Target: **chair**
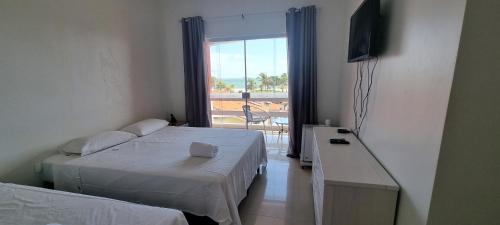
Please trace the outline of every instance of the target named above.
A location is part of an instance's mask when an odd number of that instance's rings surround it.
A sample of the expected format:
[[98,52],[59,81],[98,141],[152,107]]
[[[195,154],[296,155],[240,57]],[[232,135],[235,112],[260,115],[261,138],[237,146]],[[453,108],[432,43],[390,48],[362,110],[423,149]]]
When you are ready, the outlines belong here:
[[267,135],[265,123],[267,120],[271,118],[270,115],[265,112],[264,111],[265,115],[258,114],[251,111],[251,107],[248,105],[244,105],[242,106],[244,114],[246,118],[246,125],[248,126],[249,123],[258,124],[258,123],[262,123],[263,124],[264,132],[267,138]]

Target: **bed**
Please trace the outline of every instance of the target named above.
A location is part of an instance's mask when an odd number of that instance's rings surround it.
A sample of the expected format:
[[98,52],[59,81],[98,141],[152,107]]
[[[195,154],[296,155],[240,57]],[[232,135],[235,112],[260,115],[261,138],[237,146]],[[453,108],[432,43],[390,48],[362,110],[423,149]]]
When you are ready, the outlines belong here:
[[[222,225],[231,224],[238,225],[242,224],[238,213],[238,205],[246,196],[248,190],[261,165],[266,165],[267,159],[264,137],[261,132],[244,130],[211,128],[167,127],[153,133],[87,156],[61,160],[51,166],[52,173],[55,189],[111,198],[150,205],[178,209],[199,216],[206,216]],[[212,158],[189,157],[189,145],[194,141],[207,143],[219,146],[219,152],[216,157]]]
[[177,210],[147,206],[115,200],[45,189],[20,185],[0,183],[0,224],[5,225],[36,225],[54,224],[69,225],[135,225],[139,224],[144,225],[188,225],[183,213]]
[[54,182],[54,178],[53,169],[56,165],[60,165],[70,160],[79,158],[80,156],[78,155],[74,155],[58,154],[49,157],[43,160],[41,164],[42,166],[42,170],[40,176],[41,180],[49,184],[53,184]]

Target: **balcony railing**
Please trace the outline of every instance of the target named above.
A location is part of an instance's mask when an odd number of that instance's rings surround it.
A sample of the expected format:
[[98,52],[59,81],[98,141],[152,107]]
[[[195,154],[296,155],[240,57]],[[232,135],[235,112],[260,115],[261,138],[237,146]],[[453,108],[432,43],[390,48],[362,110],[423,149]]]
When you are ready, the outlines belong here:
[[[211,105],[212,121],[214,127],[239,128],[245,128],[246,119],[242,107],[245,103],[245,99],[242,99],[241,93],[211,93],[210,95]],[[248,101],[248,104],[255,115],[264,114],[269,116],[271,118],[266,123],[266,130],[278,130],[282,128],[274,124],[273,120],[279,117],[288,117],[288,93],[278,92],[276,93],[251,93],[251,97]],[[252,129],[263,129],[262,123],[258,124],[251,124]],[[287,125],[283,127],[287,130]]]

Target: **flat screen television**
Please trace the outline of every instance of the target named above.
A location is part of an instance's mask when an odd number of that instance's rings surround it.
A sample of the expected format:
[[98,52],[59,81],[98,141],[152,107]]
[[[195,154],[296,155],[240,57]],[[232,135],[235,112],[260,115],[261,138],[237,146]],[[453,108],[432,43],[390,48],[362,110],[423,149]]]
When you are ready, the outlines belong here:
[[349,44],[348,57],[348,62],[356,62],[370,59],[377,56],[378,28],[380,13],[380,0],[365,0],[358,8],[351,17],[350,24]]

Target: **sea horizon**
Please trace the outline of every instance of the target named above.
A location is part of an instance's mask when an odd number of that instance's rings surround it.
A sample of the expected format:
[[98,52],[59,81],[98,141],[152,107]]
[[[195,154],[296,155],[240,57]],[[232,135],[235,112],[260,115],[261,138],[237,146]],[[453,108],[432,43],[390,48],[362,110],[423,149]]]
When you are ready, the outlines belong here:
[[234,85],[235,89],[238,90],[244,90],[245,88],[245,79],[243,78],[227,78],[223,79],[218,79],[224,81],[225,84],[228,85]]

